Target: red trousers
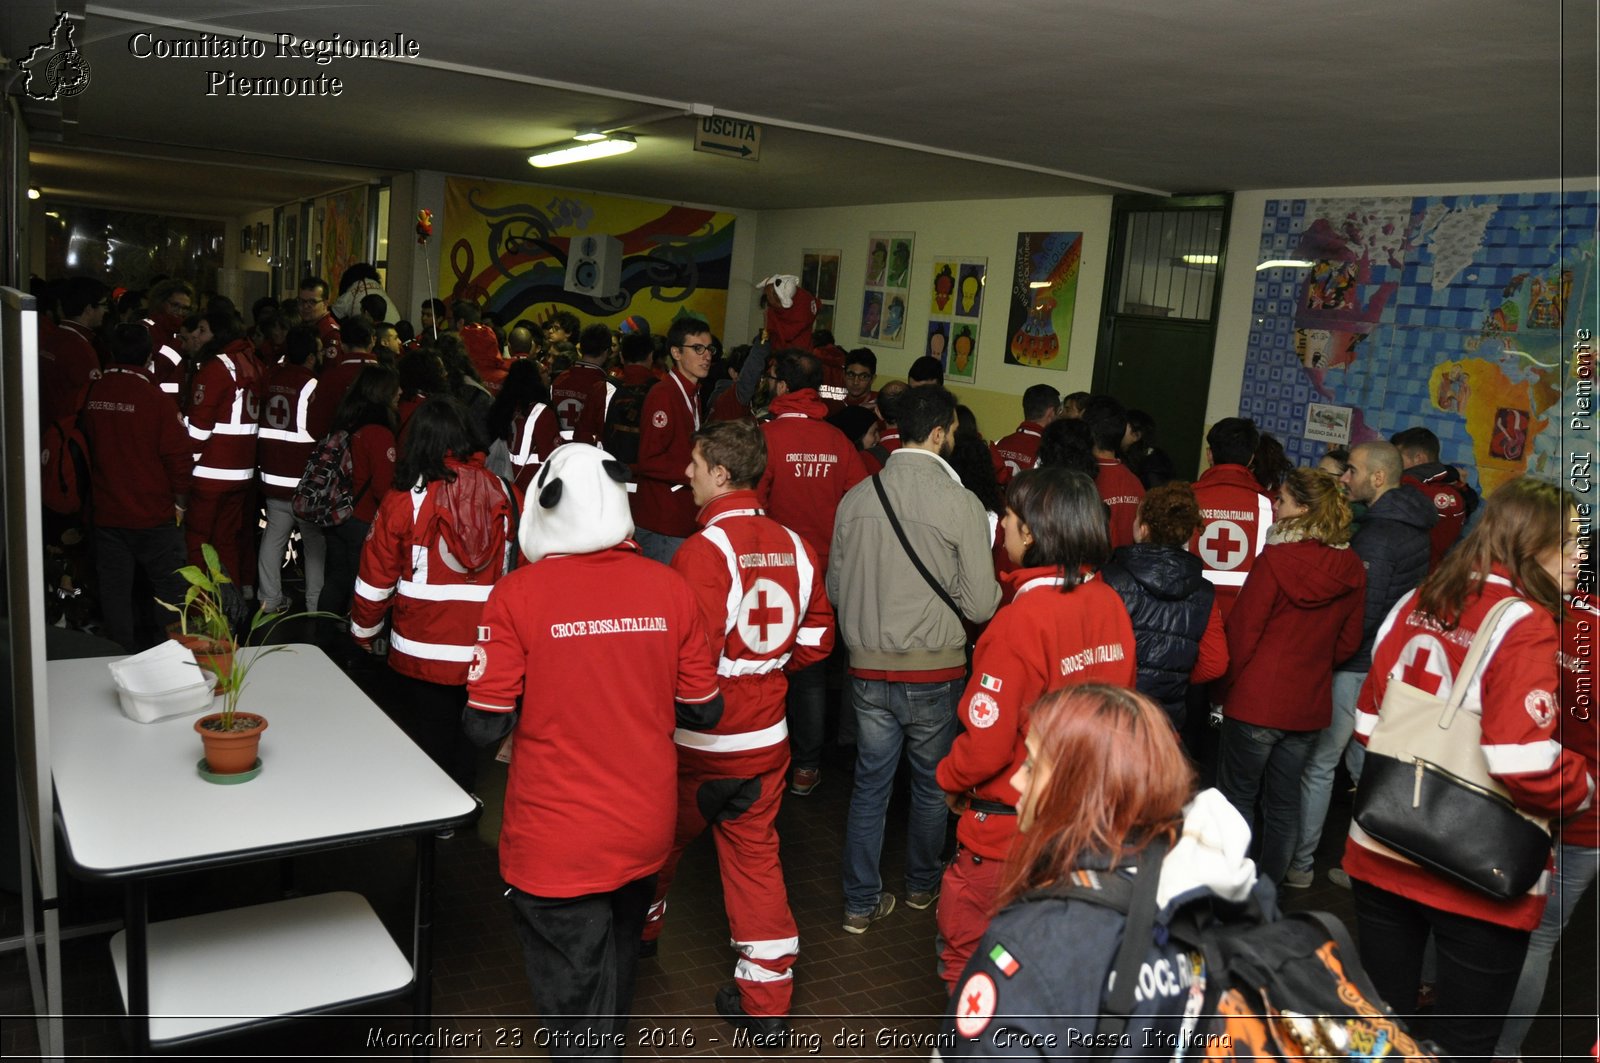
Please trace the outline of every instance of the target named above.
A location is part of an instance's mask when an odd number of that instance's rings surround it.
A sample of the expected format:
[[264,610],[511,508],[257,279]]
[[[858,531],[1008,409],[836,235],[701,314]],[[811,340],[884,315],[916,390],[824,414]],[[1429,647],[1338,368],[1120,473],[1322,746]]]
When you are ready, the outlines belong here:
[[941,947],[940,975],[953,992],[991,919],[1006,864],[1004,860],[979,857],[966,848],[958,846],[957,853],[944,872],[937,911],[937,923]]
[[[239,490],[215,494],[192,494],[185,520],[187,551],[190,563],[205,568],[200,544],[209,543],[215,548],[228,575],[241,587],[255,583],[254,546],[256,527],[253,512],[247,526],[247,512],[256,494],[250,484],[241,484]],[[244,567],[247,559],[251,562],[248,569]]]
[[785,787],[789,758],[788,741],[763,749],[730,753],[712,753],[679,746],[678,815],[673,848],[658,877],[656,891],[641,938],[649,942],[658,938],[663,927],[667,894],[685,848],[710,826],[715,841],[733,947],[740,953],[734,972],[745,1013],[758,1016],[787,1016],[792,996],[792,968],[798,949],[797,927],[787,901],[775,821]]

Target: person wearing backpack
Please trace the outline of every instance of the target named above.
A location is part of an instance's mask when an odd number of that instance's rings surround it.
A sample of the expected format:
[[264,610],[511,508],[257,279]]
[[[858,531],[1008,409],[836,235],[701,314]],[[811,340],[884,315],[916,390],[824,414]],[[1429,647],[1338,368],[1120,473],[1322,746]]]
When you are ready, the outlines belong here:
[[[622,363],[619,377],[606,380],[600,415],[599,446],[631,467],[638,461],[641,422],[645,397],[659,380],[650,367],[656,350],[654,341],[648,333],[633,332],[624,335],[618,344]],[[587,411],[580,422],[579,437],[590,428]]]
[[323,528],[325,547],[325,577],[319,605],[322,611],[343,614],[350,608],[364,541],[379,506],[392,484],[396,460],[396,433],[399,386],[397,371],[374,363],[363,367],[337,408],[330,436],[345,432],[349,457],[351,510],[347,518]]
[[[94,545],[102,612],[109,637],[132,653],[150,644],[140,630],[160,631],[154,600],[180,602],[186,584],[176,573],[186,560],[182,524],[192,484],[192,450],[175,402],[163,392],[146,366],[151,354],[150,333],[143,324],[116,325],[110,337],[114,363],[90,387],[80,422],[88,447],[92,493],[95,502]],[[136,602],[134,581],[139,568],[145,572],[154,596]]]
[[536,362],[524,359],[512,363],[488,414],[488,430],[494,442],[490,458],[505,462],[503,467],[492,460],[487,463],[493,471],[505,474],[514,481],[519,490],[526,491],[542,464],[561,443],[558,418]]
[[391,491],[379,506],[363,548],[350,621],[350,632],[359,646],[370,651],[393,610],[387,662],[398,678],[390,712],[416,743],[466,791],[475,783],[475,754],[460,725],[480,616],[493,585],[512,568],[519,510],[517,491],[475,459],[471,436],[460,406],[444,396],[424,402],[411,419],[404,452],[395,467],[395,482],[411,487]]
[[[1202,954],[1162,932],[1183,905],[1207,898],[1238,904],[1253,901],[1264,911],[1273,911],[1272,892],[1247,857],[1250,829],[1217,791],[1205,791],[1190,801],[1196,776],[1163,709],[1144,695],[1123,687],[1091,682],[1051,693],[1031,707],[1025,758],[1009,781],[1018,793],[1016,829],[994,916],[956,985],[943,1025],[942,1058],[1061,1058],[1116,1053],[1149,1058],[1172,1056],[1186,1033],[1194,1033],[1204,987]],[[1125,888],[1129,871],[1157,844],[1169,851],[1160,866],[1153,933],[1145,931],[1137,998],[1119,1043],[1096,1029],[1131,914],[1065,893],[1065,887]]]
[[[1558,616],[1562,616],[1563,544],[1578,511],[1575,497],[1554,484],[1524,477],[1504,483],[1487,499],[1481,519],[1416,590],[1401,598],[1377,631],[1369,674],[1358,696],[1355,734],[1364,747],[1386,718],[1399,719],[1401,701],[1386,707],[1385,694],[1396,681],[1443,699],[1457,683],[1473,638],[1500,601],[1514,600],[1498,623],[1480,671],[1470,680],[1468,707],[1481,727],[1480,745],[1487,769],[1523,815],[1557,818],[1585,810],[1595,796],[1595,780],[1582,753],[1559,745]],[[1433,1033],[1451,1055],[1490,1057],[1512,1001],[1533,930],[1539,926],[1547,902],[1548,874],[1523,895],[1501,899],[1403,857],[1374,839],[1353,819],[1342,863],[1351,880],[1362,946],[1361,958],[1383,998],[1402,1013],[1415,1009],[1425,943],[1431,934],[1437,953]],[[1376,754],[1367,750],[1355,813],[1373,782]]]
[[325,542],[318,525],[293,513],[292,502],[308,460],[318,443],[307,427],[308,412],[319,383],[316,377],[321,342],[314,327],[303,324],[289,329],[284,336],[282,361],[267,371],[257,450],[260,491],[265,501],[267,524],[262,536],[258,558],[257,585],[260,612],[268,614],[286,611],[291,603],[282,588],[282,572],[291,529],[300,529],[307,610],[317,610],[325,569]]

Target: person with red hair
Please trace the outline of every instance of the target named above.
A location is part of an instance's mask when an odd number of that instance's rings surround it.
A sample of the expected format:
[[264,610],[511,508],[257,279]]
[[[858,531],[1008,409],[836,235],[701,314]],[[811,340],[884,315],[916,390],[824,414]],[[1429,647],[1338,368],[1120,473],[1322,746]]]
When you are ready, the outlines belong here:
[[1164,932],[1179,907],[1208,896],[1238,903],[1253,899],[1268,914],[1275,910],[1270,887],[1259,883],[1247,851],[1250,831],[1235,809],[1214,789],[1192,795],[1196,777],[1164,710],[1146,696],[1123,687],[1092,683],[1057,690],[1031,707],[1025,759],[1010,780],[1019,794],[1016,838],[998,896],[1001,905],[968,964],[945,1017],[941,1058],[1018,1058],[1018,1045],[1054,1045],[1071,1055],[1070,1046],[1091,1046],[1128,917],[1114,908],[1068,895],[1061,888],[1126,889],[1135,867],[1159,862],[1155,926],[1144,967],[1174,972],[1139,993],[1124,1034],[1132,1045],[1177,1045],[1197,1018],[1184,1012],[1192,994],[1191,973],[1204,970],[1203,960]]

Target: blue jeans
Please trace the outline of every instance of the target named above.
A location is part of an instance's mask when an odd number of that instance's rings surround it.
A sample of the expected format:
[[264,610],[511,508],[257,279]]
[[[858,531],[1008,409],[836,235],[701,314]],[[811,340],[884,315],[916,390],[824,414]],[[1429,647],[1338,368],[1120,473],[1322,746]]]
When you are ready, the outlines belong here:
[[1260,799],[1262,827],[1258,839],[1257,867],[1260,874],[1279,885],[1288,869],[1300,828],[1301,774],[1319,731],[1296,732],[1257,726],[1225,717],[1222,727],[1218,767],[1218,787],[1248,823],[1254,823],[1256,801]]
[[908,683],[852,678],[851,686],[858,727],[856,770],[847,823],[843,878],[846,915],[869,914],[878,905],[883,886],[879,867],[888,801],[903,746],[911,765],[911,800],[908,820],[905,886],[908,892],[933,892],[943,872],[940,860],[949,814],[934,773],[938,762],[948,754],[956,732],[956,708],[965,683],[961,680],[930,683]]
[[1335,671],[1332,678],[1332,721],[1329,727],[1318,734],[1302,774],[1299,840],[1290,866],[1295,870],[1311,872],[1325,822],[1337,765],[1341,756],[1353,781],[1358,782],[1365,748],[1353,739],[1356,700],[1367,673]]
[[1523,1042],[1542,1001],[1554,947],[1577,905],[1600,872],[1600,849],[1560,844],[1556,847],[1555,871],[1551,880],[1549,898],[1539,927],[1533,931],[1506,1021],[1495,1047],[1494,1055],[1498,1058],[1514,1059],[1520,1056]]

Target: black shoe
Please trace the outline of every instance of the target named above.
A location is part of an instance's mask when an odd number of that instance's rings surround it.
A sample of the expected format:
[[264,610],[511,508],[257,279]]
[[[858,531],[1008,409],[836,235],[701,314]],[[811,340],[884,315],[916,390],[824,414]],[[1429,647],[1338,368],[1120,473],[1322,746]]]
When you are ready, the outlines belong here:
[[656,940],[641,940],[638,946],[637,955],[639,959],[649,959],[654,958],[658,955],[659,949],[659,942],[657,938]]
[[784,1047],[789,1031],[788,1022],[782,1016],[753,1016],[746,1013],[743,1009],[739,991],[737,985],[725,985],[717,991],[714,1003],[717,1012],[737,1029],[742,1028],[749,1032],[752,1044],[758,1047]]

